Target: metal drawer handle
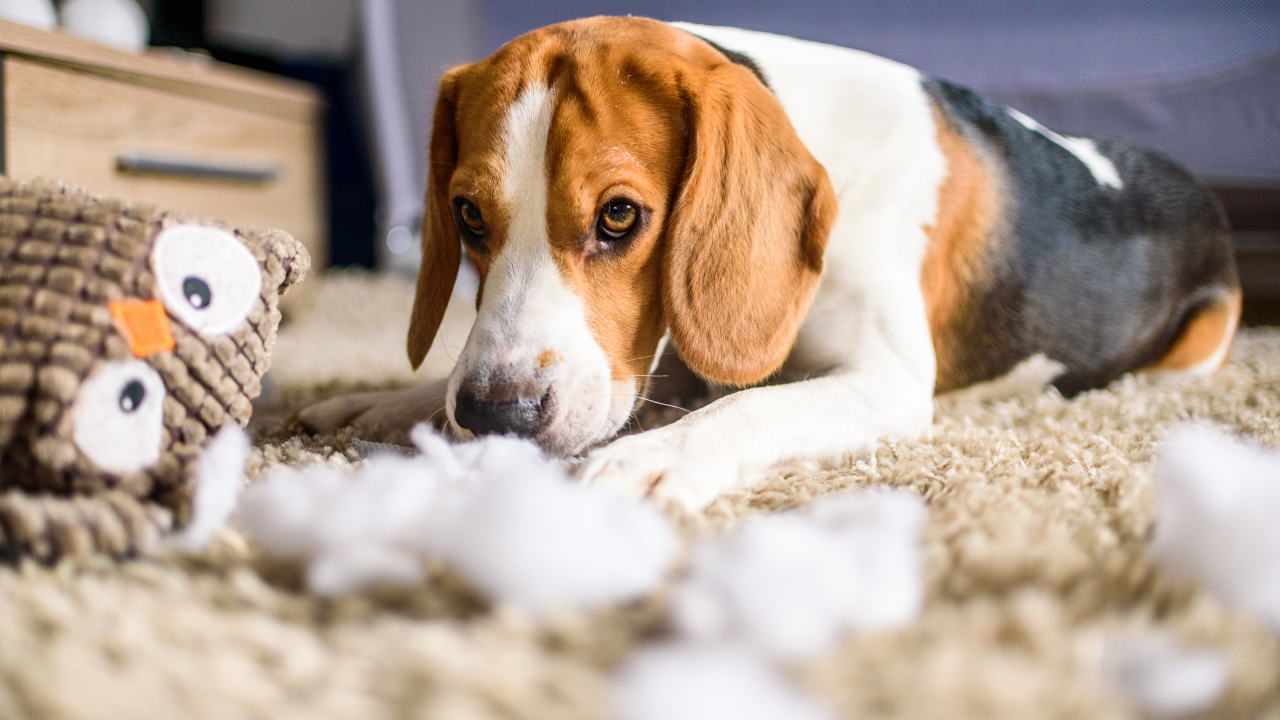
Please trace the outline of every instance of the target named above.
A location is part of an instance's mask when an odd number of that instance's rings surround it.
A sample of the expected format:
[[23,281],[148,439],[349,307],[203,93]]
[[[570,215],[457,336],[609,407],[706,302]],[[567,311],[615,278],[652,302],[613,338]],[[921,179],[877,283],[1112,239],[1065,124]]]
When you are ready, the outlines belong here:
[[277,180],[280,167],[273,165],[256,165],[140,153],[127,153],[116,158],[117,170],[122,173],[140,174],[187,178],[208,179],[251,184],[263,184]]

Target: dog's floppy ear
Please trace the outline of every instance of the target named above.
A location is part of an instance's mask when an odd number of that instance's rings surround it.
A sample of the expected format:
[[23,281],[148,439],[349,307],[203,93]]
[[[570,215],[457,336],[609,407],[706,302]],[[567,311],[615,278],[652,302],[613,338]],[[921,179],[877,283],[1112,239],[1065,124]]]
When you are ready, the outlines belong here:
[[428,178],[422,224],[422,258],[409,330],[407,348],[412,367],[416,370],[424,360],[442,321],[456,278],[461,260],[461,245],[453,224],[448,185],[457,161],[456,114],[459,68],[447,72],[442,80],[434,111],[432,136],[430,144]]
[[824,249],[837,213],[837,200],[825,170],[800,140],[780,104],[748,68],[725,63],[695,75],[686,94],[689,140],[682,185],[668,222],[664,277],[664,309],[676,347],[689,367],[710,381],[738,386],[758,382],[778,369],[786,358],[816,290],[822,272]]

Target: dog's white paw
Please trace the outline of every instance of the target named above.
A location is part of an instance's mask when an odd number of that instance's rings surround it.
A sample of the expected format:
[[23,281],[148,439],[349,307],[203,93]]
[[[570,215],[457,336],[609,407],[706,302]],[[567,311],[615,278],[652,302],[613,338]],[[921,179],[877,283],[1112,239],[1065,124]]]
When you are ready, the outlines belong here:
[[630,497],[652,499],[660,504],[675,503],[692,512],[703,509],[722,492],[736,485],[739,478],[737,465],[732,459],[693,444],[687,434],[673,426],[622,438],[591,453],[578,470],[577,475],[583,482],[605,486]]

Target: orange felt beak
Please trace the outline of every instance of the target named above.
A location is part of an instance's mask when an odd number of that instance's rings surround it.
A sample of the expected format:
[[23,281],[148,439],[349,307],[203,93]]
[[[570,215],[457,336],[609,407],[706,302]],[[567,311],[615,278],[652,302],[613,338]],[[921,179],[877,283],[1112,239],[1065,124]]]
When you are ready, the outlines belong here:
[[163,303],[157,300],[144,301],[140,300],[122,300],[108,303],[108,308],[118,328],[127,341],[133,354],[139,358],[144,358],[154,353],[170,351],[176,346]]

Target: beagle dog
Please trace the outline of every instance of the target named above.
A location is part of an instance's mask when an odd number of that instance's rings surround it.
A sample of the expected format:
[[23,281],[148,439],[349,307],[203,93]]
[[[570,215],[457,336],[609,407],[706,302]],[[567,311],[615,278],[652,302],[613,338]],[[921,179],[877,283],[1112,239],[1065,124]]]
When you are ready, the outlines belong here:
[[619,439],[590,453],[576,470],[583,480],[696,509],[780,463],[865,452],[881,438],[917,438],[932,424],[933,395],[997,378],[1034,357],[1064,395],[1103,386],[1129,370],[1210,373],[1225,361],[1239,317],[1241,298],[1228,230],[1220,204],[1184,170],[1161,155],[1122,141],[1062,136],[963,87],[864,52],[758,32],[625,17],[597,17],[550,26],[515,39],[483,61],[453,69],[442,80],[434,116],[419,278],[407,346],[413,365],[421,363],[440,325],[465,250],[481,276],[477,318],[447,384],[334,399],[302,412],[301,422],[319,431],[351,424],[370,433],[406,427],[441,413],[460,437],[500,432],[530,438],[552,454],[575,456],[613,437],[633,413],[668,339],[689,368],[711,383],[743,388],[669,425]]

